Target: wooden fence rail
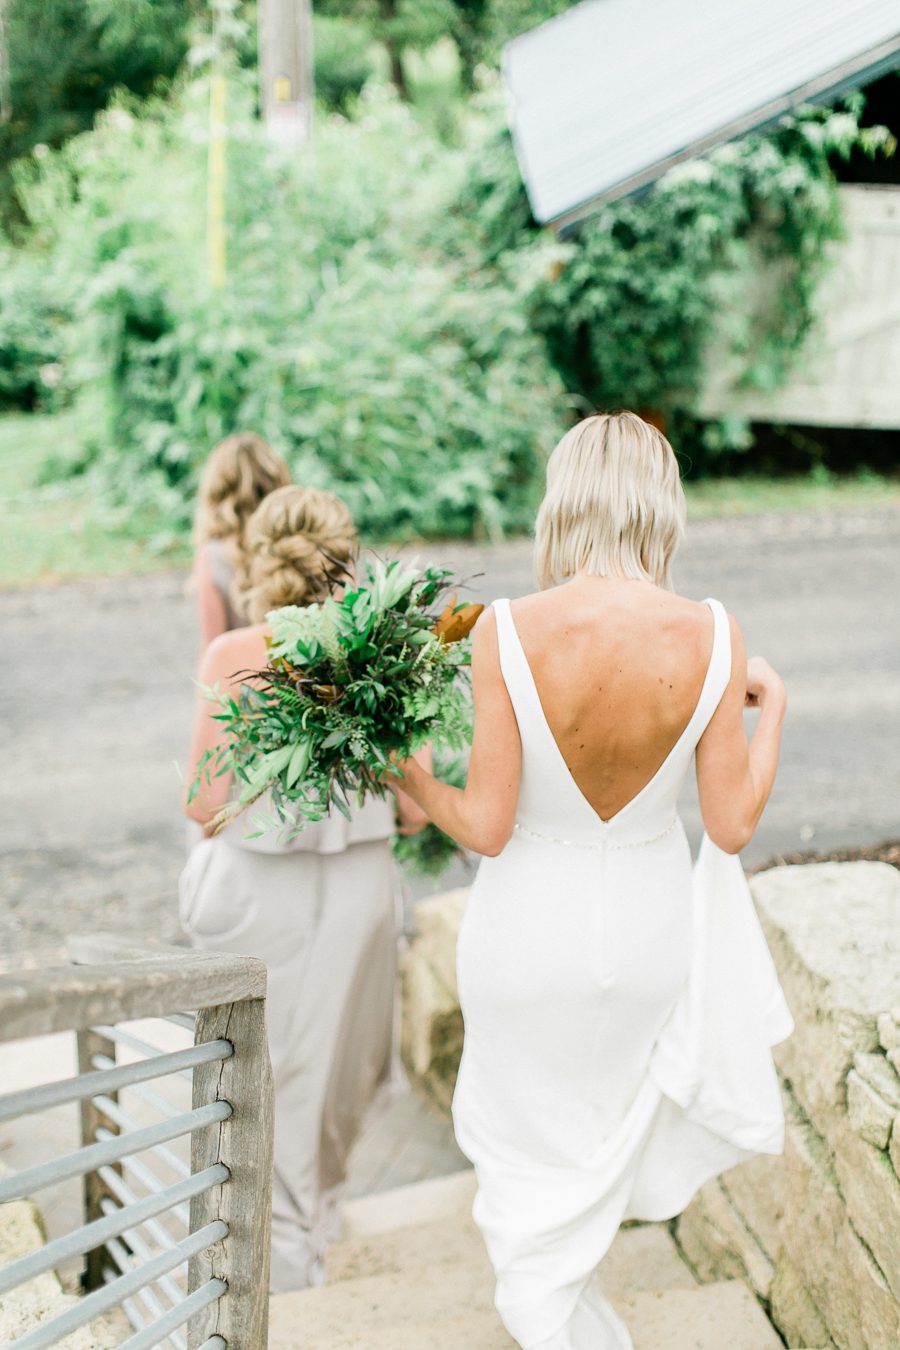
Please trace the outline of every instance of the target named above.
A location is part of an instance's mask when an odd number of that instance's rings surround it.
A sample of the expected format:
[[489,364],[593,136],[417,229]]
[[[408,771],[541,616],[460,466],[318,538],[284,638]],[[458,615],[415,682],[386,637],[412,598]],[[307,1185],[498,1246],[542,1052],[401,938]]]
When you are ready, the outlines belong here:
[[[175,1350],[266,1350],[273,1118],[272,1080],[265,1025],[266,967],[252,958],[126,943],[109,934],[71,940],[72,965],[0,976],[0,1043],[73,1030],[78,1044],[78,1075],[0,1096],[0,1121],[34,1115],[64,1103],[79,1103],[82,1147],[0,1179],[0,1200],[27,1196],[64,1178],[83,1177],[84,1225],[0,1267],[0,1290],[11,1290],[74,1256],[82,1255],[84,1299],[12,1341],[9,1350],[43,1350],[113,1308],[124,1308],[135,1332],[122,1343],[122,1350],[168,1345]],[[172,1052],[119,1025],[140,1019],[164,1019],[193,1037],[193,1045]],[[191,1077],[191,1108],[185,1111],[156,1090],[155,1080],[170,1084],[182,1076]],[[177,1155],[171,1144],[190,1140],[190,1164]],[[176,1270],[187,1265],[187,1291],[177,1284]],[[173,1224],[186,1230],[180,1241],[172,1235]],[[152,1123],[136,1118],[150,1110]]]

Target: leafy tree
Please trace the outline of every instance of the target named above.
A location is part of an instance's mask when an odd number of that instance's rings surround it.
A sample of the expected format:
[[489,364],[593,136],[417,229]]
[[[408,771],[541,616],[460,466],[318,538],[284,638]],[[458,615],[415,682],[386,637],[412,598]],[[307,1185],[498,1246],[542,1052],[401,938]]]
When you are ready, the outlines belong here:
[[409,93],[402,57],[406,50],[426,48],[442,36],[449,36],[457,47],[463,84],[467,90],[473,87],[476,67],[480,63],[497,64],[502,43],[569,7],[574,0],[317,0],[316,13],[355,19],[367,25],[374,39],[382,43],[388,54],[392,81],[402,97],[407,98]]
[[41,144],[54,146],[91,126],[96,113],[107,104],[114,89],[121,87],[145,97],[161,80],[173,77],[187,52],[191,20],[203,8],[201,0],[6,0],[6,37],[8,53],[8,115],[0,124],[0,214],[8,215],[12,204],[9,165]]

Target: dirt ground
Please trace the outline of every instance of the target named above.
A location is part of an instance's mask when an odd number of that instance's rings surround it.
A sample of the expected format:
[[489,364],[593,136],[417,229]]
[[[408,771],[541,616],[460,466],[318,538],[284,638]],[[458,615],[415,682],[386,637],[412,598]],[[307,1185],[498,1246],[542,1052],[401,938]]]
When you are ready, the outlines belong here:
[[[65,933],[102,928],[177,940],[175,885],[183,854],[184,831],[177,804],[190,715],[195,638],[192,605],[182,574],[139,577],[0,592],[2,779],[0,783],[0,963],[29,964],[60,953]],[[749,867],[777,856],[866,848],[900,837],[900,507],[888,506],[861,511],[700,522],[693,526],[676,570],[676,585],[689,596],[717,595],[742,623],[749,652],[766,655],[787,679],[790,702],[779,783],[759,830],[744,858]],[[428,545],[420,556],[446,560],[469,576],[478,599],[521,594],[530,587],[530,546],[522,540],[497,547]],[[694,841],[700,834],[694,794],[686,794],[683,816]]]

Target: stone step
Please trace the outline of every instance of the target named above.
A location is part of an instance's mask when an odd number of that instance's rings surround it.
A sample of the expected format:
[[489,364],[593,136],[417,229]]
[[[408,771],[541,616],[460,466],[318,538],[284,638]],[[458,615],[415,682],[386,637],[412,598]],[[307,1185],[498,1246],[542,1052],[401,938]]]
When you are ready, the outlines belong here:
[[[460,1216],[348,1239],[332,1246],[327,1253],[327,1276],[329,1285],[338,1281],[401,1273],[422,1264],[425,1253],[430,1266],[449,1265],[463,1262],[486,1267],[488,1260],[480,1234],[470,1216]],[[602,1266],[602,1282],[607,1294],[625,1296],[642,1291],[694,1287],[696,1282],[666,1229],[654,1224],[620,1230]]]
[[[270,1318],[269,1350],[515,1350],[515,1345],[488,1304],[489,1293],[482,1278],[462,1265],[433,1268],[423,1267],[406,1275],[385,1275],[343,1282],[329,1287],[272,1297]],[[644,1293],[612,1300],[630,1328],[635,1350],[773,1350],[784,1348],[751,1292],[737,1281]]]
[[404,1271],[347,1280],[317,1289],[273,1295],[270,1301],[269,1350],[361,1350],[376,1331],[395,1332],[414,1324],[443,1324],[444,1320],[462,1317],[473,1311],[489,1312],[493,1306],[494,1276],[486,1262],[459,1262],[442,1265],[425,1264],[429,1254],[423,1248],[418,1265]]
[[473,1169],[466,1169],[444,1176],[413,1183],[346,1202],[342,1209],[345,1236],[349,1238],[470,1215],[476,1187]]

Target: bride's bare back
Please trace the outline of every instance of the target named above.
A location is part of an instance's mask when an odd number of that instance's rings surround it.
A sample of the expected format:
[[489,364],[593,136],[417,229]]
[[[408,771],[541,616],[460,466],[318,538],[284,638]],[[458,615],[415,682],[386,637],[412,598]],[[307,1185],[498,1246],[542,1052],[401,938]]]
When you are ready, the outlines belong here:
[[538,592],[513,603],[512,613],[550,729],[577,786],[599,816],[609,820],[633,799],[655,775],[686,727],[698,701],[710,660],[714,622],[709,607],[640,581],[582,576],[552,591]]

